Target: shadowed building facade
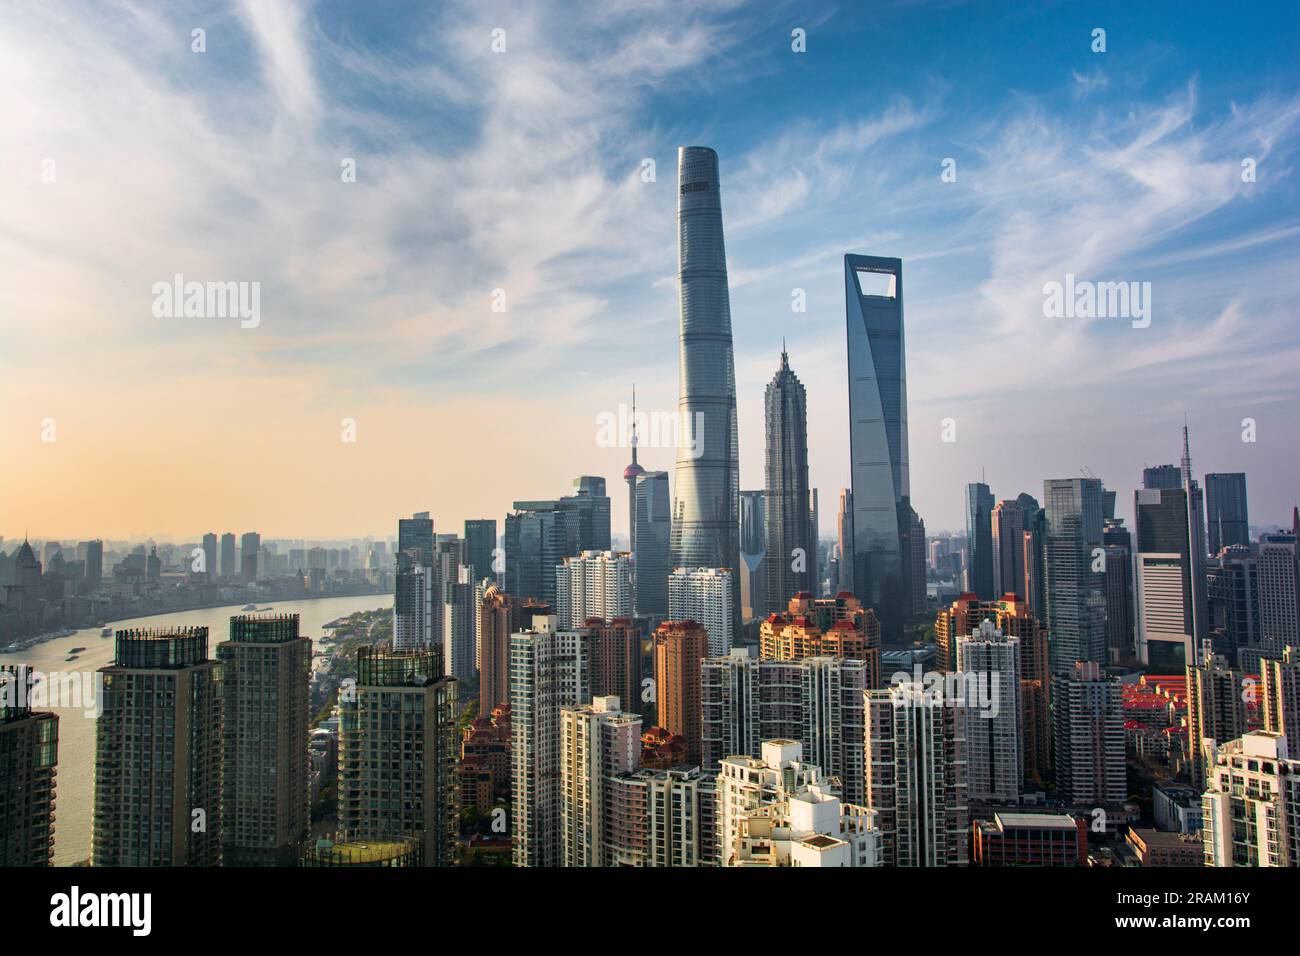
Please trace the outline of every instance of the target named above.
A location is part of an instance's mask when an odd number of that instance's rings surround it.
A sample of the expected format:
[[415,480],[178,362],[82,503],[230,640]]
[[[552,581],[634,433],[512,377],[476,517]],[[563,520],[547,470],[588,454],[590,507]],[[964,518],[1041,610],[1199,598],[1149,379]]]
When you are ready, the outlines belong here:
[[904,533],[910,526],[910,486],[908,458],[902,268],[900,259],[845,255],[845,279],[852,490],[852,556],[852,578],[855,593],[878,613],[885,641],[899,640],[910,603],[908,564],[903,552]]
[[215,866],[221,864],[222,804],[222,664],[208,657],[208,627],[186,627],[162,630],[117,630],[114,662],[98,670],[103,677],[102,711],[96,726],[93,850],[93,866]]
[[52,712],[40,712],[31,710],[31,691],[34,684],[34,673],[26,667],[0,666],[0,867],[47,866],[51,864],[54,844],[54,814],[59,716]]
[[311,659],[311,639],[300,636],[298,614],[266,616],[238,615],[230,619],[229,640],[216,646],[216,655],[223,665],[224,726],[223,807],[223,862],[225,866],[293,865],[310,827],[308,755]]

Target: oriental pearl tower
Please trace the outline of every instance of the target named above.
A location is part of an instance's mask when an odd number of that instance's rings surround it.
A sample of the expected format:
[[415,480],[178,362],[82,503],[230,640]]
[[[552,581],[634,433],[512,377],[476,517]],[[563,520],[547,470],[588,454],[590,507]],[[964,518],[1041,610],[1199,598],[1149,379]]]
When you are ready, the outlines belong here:
[[645,469],[637,462],[637,448],[635,386],[633,384],[630,443],[632,454],[632,462],[624,469],[623,476],[628,485],[629,503],[629,529],[630,549],[635,562],[636,544],[636,486],[638,478],[645,474]]

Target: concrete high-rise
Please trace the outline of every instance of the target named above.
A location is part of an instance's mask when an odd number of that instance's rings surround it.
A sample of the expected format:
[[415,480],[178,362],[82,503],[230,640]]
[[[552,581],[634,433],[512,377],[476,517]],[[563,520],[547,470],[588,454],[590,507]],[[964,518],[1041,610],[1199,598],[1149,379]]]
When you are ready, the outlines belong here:
[[54,815],[57,769],[59,716],[52,712],[34,711],[31,706],[31,691],[34,685],[34,673],[25,667],[7,665],[0,668],[0,860],[0,867],[50,866],[52,862],[54,846]]
[[786,661],[758,659],[738,649],[726,657],[705,659],[701,665],[701,764],[705,772],[716,772],[722,760],[730,755],[760,756],[762,741],[778,738],[797,740],[809,759],[840,780],[843,796],[850,803],[865,802],[863,769],[864,723],[864,692],[874,688],[867,661],[820,656]]
[[978,686],[980,699],[989,701],[987,707],[967,706],[967,746],[968,794],[970,801],[1013,803],[1019,802],[1024,771],[1020,699],[1021,671],[1021,652],[1018,637],[1004,635],[985,619],[971,635],[959,637],[957,643],[957,665],[967,687]]
[[208,580],[213,581],[217,580],[218,558],[217,550],[218,546],[216,534],[210,532],[203,535],[202,548],[204,555],[205,573]]
[[703,626],[708,635],[707,652],[709,656],[721,656],[727,654],[734,642],[735,616],[732,601],[736,592],[734,587],[735,573],[729,569],[705,568],[676,568],[669,578],[669,618],[674,621],[692,620]]
[[222,826],[223,861],[226,866],[292,866],[310,827],[308,747],[312,645],[309,637],[300,636],[298,614],[265,616],[240,615],[230,618],[229,639],[216,646],[216,658],[223,663],[223,791]]
[[1300,647],[1292,646],[1284,648],[1281,658],[1274,660],[1265,659],[1260,661],[1261,670],[1260,695],[1262,699],[1263,729],[1279,734],[1286,739],[1289,751],[1300,753]]
[[222,827],[223,697],[220,662],[208,658],[208,630],[205,626],[162,630],[117,630],[114,661],[99,670],[103,678],[102,711],[96,725],[93,866],[216,866],[222,860]]
[[908,681],[886,689],[865,691],[865,783],[868,807],[878,812],[882,837],[882,864],[886,866],[964,866],[968,863],[969,821],[966,755],[966,708],[961,700],[948,700],[927,690],[922,683]]
[[350,840],[389,840],[408,837],[422,842],[425,866],[450,866],[454,861],[459,818],[456,767],[459,754],[457,681],[440,675],[440,655],[431,647],[397,653],[369,646],[358,649],[355,693],[340,701],[340,741],[338,791],[339,830]]
[[615,696],[595,696],[590,704],[560,709],[560,824],[563,867],[597,867],[614,865],[612,779],[617,776],[635,771],[639,765],[641,724],[640,715],[622,712],[619,698]]
[[255,581],[260,571],[259,561],[261,546],[260,534],[255,532],[249,532],[242,535],[240,541],[240,560],[241,578],[246,583],[251,583]]
[[1206,866],[1300,867],[1300,830],[1295,821],[1300,818],[1300,760],[1290,754],[1285,736],[1265,731],[1253,731],[1218,748],[1201,803]]
[[1230,667],[1225,658],[1214,656],[1200,664],[1188,664],[1185,671],[1187,695],[1187,749],[1189,760],[1189,775],[1194,787],[1202,790],[1206,784],[1206,775],[1215,764],[1215,754],[1219,746],[1242,735],[1247,729],[1246,698],[1247,694],[1242,673]]
[[1259,641],[1262,655],[1274,659],[1280,658],[1284,647],[1300,645],[1300,550],[1297,546],[1297,536],[1292,533],[1267,533],[1260,536],[1258,551]]
[[394,599],[393,648],[402,651],[441,646],[441,636],[434,627],[438,618],[434,607],[441,599],[432,567],[421,565],[418,547],[398,552]]
[[910,507],[902,270],[901,259],[845,255],[845,277],[853,531],[852,554],[844,556],[852,565],[853,590],[881,619],[885,643],[900,640],[910,601],[910,591],[904,580],[903,527]]
[[1209,555],[1218,555],[1221,549],[1230,545],[1249,545],[1249,526],[1246,481],[1245,473],[1206,473],[1205,478],[1205,493],[1207,513],[1207,532]]
[[229,579],[234,577],[239,573],[236,561],[236,541],[234,533],[226,532],[221,535],[220,544],[220,577]]
[[1121,685],[1118,680],[1103,675],[1097,662],[1081,661],[1069,672],[1056,673],[1052,696],[1054,744],[1057,785],[1060,798],[1069,805],[1089,808],[1120,806],[1127,798],[1124,722]]
[[579,706],[590,699],[589,632],[585,629],[559,630],[555,615],[538,615],[511,637],[510,654],[512,811],[511,818],[514,866],[549,867],[562,865],[561,709]]
[[478,623],[478,607],[475,597],[475,588],[471,578],[473,568],[466,565],[458,565],[455,580],[445,581],[441,586],[441,641],[444,672],[460,681],[471,681],[478,675],[477,631]]
[[[739,560],[739,464],[734,363],[717,154],[707,147],[681,147],[678,154],[678,235],[680,330],[680,425],[671,531],[671,567],[737,568]],[[740,605],[738,576],[733,574],[731,612],[738,618]]]
[[788,355],[783,347],[779,368],[765,390],[765,551],[766,607],[779,608],[798,592],[818,593],[815,574],[810,571],[816,560],[816,537],[811,524],[808,461],[807,410],[806,390],[789,366]]
[[559,627],[565,629],[582,625],[589,618],[611,619],[631,617],[633,610],[630,556],[625,552],[603,551],[585,551],[576,556],[568,557],[556,569],[556,609]]
[[688,763],[699,764],[701,749],[701,663],[708,655],[708,636],[704,627],[692,620],[665,621],[655,632],[655,668],[657,724],[672,733],[681,735],[686,741]]
[[479,621],[477,632],[480,675],[480,714],[490,714],[496,707],[510,704],[510,636],[521,628],[523,621],[521,613],[522,603],[512,598],[494,585],[490,585],[484,592],[479,605]]

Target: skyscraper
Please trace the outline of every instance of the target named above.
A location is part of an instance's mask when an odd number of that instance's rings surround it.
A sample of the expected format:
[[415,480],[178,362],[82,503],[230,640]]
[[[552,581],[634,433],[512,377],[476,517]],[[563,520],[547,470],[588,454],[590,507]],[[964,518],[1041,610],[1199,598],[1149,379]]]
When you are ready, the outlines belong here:
[[742,621],[748,621],[766,616],[769,610],[767,598],[767,570],[765,562],[767,555],[767,545],[765,492],[761,490],[741,490],[740,495],[740,592]]
[[1179,489],[1182,485],[1181,471],[1177,466],[1169,464],[1154,466],[1148,466],[1143,469],[1143,488],[1151,490],[1170,489]]
[[259,561],[261,545],[260,533],[250,532],[242,535],[240,543],[241,565],[241,577],[245,583],[251,583],[255,581],[259,572]]
[[497,579],[494,569],[493,554],[497,546],[497,523],[495,519],[467,519],[464,523],[464,535],[466,543],[467,562],[473,569],[472,580],[476,582],[486,578]]
[[1183,452],[1181,460],[1182,484],[1187,512],[1186,523],[1188,538],[1187,552],[1189,556],[1188,569],[1190,584],[1192,636],[1196,660],[1207,659],[1212,655],[1208,622],[1205,565],[1207,547],[1201,491],[1193,476],[1189,445],[1188,429],[1186,424],[1183,428]]
[[1189,663],[1185,669],[1187,693],[1187,748],[1189,759],[1189,774],[1193,785],[1198,789],[1206,787],[1206,775],[1215,763],[1215,753],[1218,747],[1246,733],[1246,693],[1242,673],[1230,667],[1225,658],[1214,656],[1199,664]]
[[1297,536],[1292,533],[1269,533],[1260,536],[1258,557],[1259,633],[1261,654],[1273,659],[1279,659],[1285,646],[1300,646],[1300,550],[1297,546]]
[[1202,798],[1202,816],[1206,866],[1300,867],[1300,833],[1293,822],[1300,817],[1300,761],[1289,753],[1286,737],[1266,731],[1252,731],[1219,747],[1208,776],[1207,789]]
[[205,560],[205,572],[208,580],[216,580],[218,567],[217,560],[217,534],[211,532],[204,534],[202,541],[202,548]]
[[1291,646],[1284,649],[1281,658],[1274,660],[1261,660],[1261,692],[1264,730],[1276,733],[1286,739],[1288,748],[1300,754],[1300,647]]
[[1023,598],[1025,569],[1024,562],[1023,536],[1025,529],[1025,515],[1019,500],[1008,500],[999,501],[993,508],[991,515],[991,541],[993,569],[993,587],[994,597],[999,598],[1008,593],[1013,593]]
[[853,521],[852,569],[855,593],[878,613],[886,643],[900,639],[907,610],[900,519],[901,506],[910,506],[902,273],[901,259],[845,255],[845,277]]
[[233,578],[238,572],[236,561],[236,541],[233,533],[227,532],[221,535],[220,544],[220,576],[224,578]]
[[394,600],[393,646],[395,650],[404,651],[432,647],[440,636],[435,629],[436,618],[434,604],[439,599],[432,567],[420,565],[419,548],[398,552]]
[[338,788],[339,830],[350,840],[390,840],[401,837],[417,839],[423,844],[425,866],[452,866],[459,818],[456,770],[458,735],[457,681],[440,675],[440,655],[432,647],[397,653],[373,647],[360,647],[357,652],[357,678],[353,694],[340,701],[340,746]]
[[669,618],[674,621],[694,621],[703,626],[708,635],[707,653],[711,656],[724,656],[733,645],[735,634],[734,627],[735,617],[732,602],[735,592],[733,571],[710,568],[676,568],[669,578]]
[[613,619],[631,617],[633,609],[630,560],[626,552],[603,551],[584,551],[579,555],[566,558],[556,569],[556,608],[559,627],[563,629],[580,626],[589,618]]
[[596,867],[613,865],[614,843],[611,827],[614,807],[611,797],[612,778],[635,771],[639,765],[641,722],[639,714],[622,712],[619,698],[615,696],[595,696],[590,704],[562,708],[560,726],[560,827],[562,838],[562,865],[569,867]]
[[1118,680],[1102,674],[1096,661],[1079,661],[1070,672],[1059,672],[1055,675],[1053,693],[1053,726],[1057,784],[1061,799],[1070,805],[1089,808],[1121,805],[1127,798],[1124,723],[1121,686]]
[[1130,660],[1135,654],[1132,538],[1121,519],[1108,519],[1104,522],[1103,539],[1105,554],[1106,627],[1109,659],[1112,663]]
[[555,502],[516,501],[514,505],[515,511],[505,517],[504,545],[505,557],[505,591],[515,597],[536,599],[555,606],[555,569],[565,557],[579,553],[576,515],[558,509]]
[[117,630],[114,662],[98,670],[103,677],[102,712],[96,725],[93,849],[93,866],[216,866],[222,859],[222,691],[220,662],[208,658],[208,630],[205,626],[159,630]]
[[766,552],[771,558],[765,562],[768,608],[779,608],[798,592],[818,593],[815,575],[816,542],[811,525],[808,455],[806,390],[789,366],[788,355],[783,346],[779,368],[765,391],[765,514]]
[[839,509],[837,520],[838,582],[834,585],[838,591],[854,593],[852,554],[853,542],[852,521],[853,501],[851,489],[841,489]]
[[460,681],[473,681],[478,672],[476,640],[478,608],[475,599],[475,587],[471,580],[472,567],[460,564],[456,570],[456,579],[442,584],[441,637],[444,672]]
[[1044,486],[1046,523],[1045,540],[1045,585],[1052,671],[1073,673],[1077,661],[1106,662],[1108,657],[1105,626],[1104,556],[1101,481],[1093,478],[1046,479]]
[[32,711],[30,698],[35,676],[25,667],[7,665],[0,667],[0,867],[50,866],[52,861],[54,845],[54,813],[56,786],[59,716],[51,711]]
[[537,616],[511,637],[510,653],[512,814],[513,861],[516,866],[545,867],[562,865],[561,812],[561,710],[590,700],[588,647],[591,633],[585,629],[559,630],[554,615]]
[[216,645],[216,657],[223,665],[223,798],[222,821],[223,863],[228,866],[292,865],[310,827],[308,753],[311,662],[311,639],[300,635],[298,614],[265,616],[238,615],[230,619],[229,640]]
[[522,603],[504,593],[495,585],[490,585],[485,591],[479,606],[478,649],[477,655],[480,671],[480,714],[490,714],[496,707],[510,704],[510,639],[512,634],[531,622],[524,622],[521,613]]
[[968,688],[975,682],[982,686],[978,695],[989,702],[988,708],[968,706],[966,712],[968,795],[972,801],[1015,803],[1019,801],[1024,770],[1020,699],[1021,673],[1020,669],[1021,653],[1019,637],[1002,635],[991,622],[985,619],[971,635],[959,636],[957,642],[957,667]]
[[869,808],[879,812],[883,866],[963,866],[967,864],[969,813],[966,755],[966,708],[961,700],[946,700],[930,691],[920,682],[901,682],[887,689],[870,690],[865,693],[865,784]]
[[638,615],[663,618],[668,612],[667,582],[670,571],[670,546],[671,504],[668,472],[654,471],[640,475],[636,481],[635,500],[635,519],[637,527],[634,563],[635,591],[635,610]]
[[1206,473],[1205,478],[1205,490],[1207,513],[1207,534],[1210,555],[1217,555],[1224,546],[1249,544],[1249,527],[1246,482],[1246,475],[1242,473]]
[[655,675],[657,699],[657,724],[672,733],[681,735],[686,739],[688,763],[698,764],[701,751],[701,662],[709,655],[708,638],[704,627],[692,620],[663,622],[655,632]]
[[994,497],[985,483],[968,483],[966,491],[967,545],[968,563],[966,581],[966,589],[976,594],[982,600],[991,600],[995,598],[994,589],[995,576],[992,537],[992,513],[994,506]]
[[417,559],[416,564],[422,567],[432,567],[434,563],[434,524],[429,512],[417,512],[410,518],[399,519],[397,552],[415,551]]
[[[680,430],[671,532],[671,567],[737,568],[739,559],[739,478],[735,380],[727,275],[721,211],[717,153],[706,147],[679,148],[678,238],[680,327]],[[731,612],[738,617],[740,604],[738,576],[733,574]]]
[[844,798],[853,804],[865,801],[863,769],[864,723],[864,692],[874,688],[872,668],[867,661],[818,656],[795,660],[762,660],[739,649],[725,657],[705,659],[701,665],[701,767],[707,772],[716,773],[722,760],[730,755],[759,756],[762,741],[780,738],[799,741],[804,752],[829,774],[839,778]]

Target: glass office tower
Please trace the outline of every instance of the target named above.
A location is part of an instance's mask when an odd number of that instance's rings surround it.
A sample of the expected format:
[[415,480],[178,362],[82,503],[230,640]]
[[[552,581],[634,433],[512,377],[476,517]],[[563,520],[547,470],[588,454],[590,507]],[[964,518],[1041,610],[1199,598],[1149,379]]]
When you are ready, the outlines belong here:
[[[739,559],[738,452],[735,382],[729,299],[721,212],[717,153],[706,147],[679,148],[679,191],[680,429],[671,531],[672,567],[737,568]],[[731,603],[739,609],[738,583]]]
[[858,597],[877,612],[885,641],[900,639],[908,608],[901,535],[910,523],[910,507],[901,259],[845,255],[845,278],[850,416],[850,443],[853,511],[853,577]]

